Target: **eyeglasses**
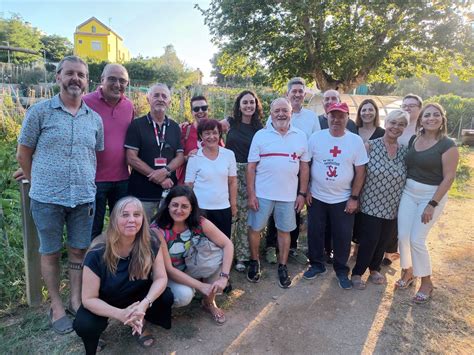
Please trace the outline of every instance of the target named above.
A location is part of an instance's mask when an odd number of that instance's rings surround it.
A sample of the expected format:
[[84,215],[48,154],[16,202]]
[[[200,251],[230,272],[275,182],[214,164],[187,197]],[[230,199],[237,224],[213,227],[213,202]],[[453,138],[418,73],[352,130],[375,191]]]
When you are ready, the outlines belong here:
[[407,104],[409,105],[404,104],[400,106],[402,107],[400,108],[405,109],[409,108],[412,109],[420,106],[417,104]]
[[108,82],[114,84],[118,82],[121,85],[126,85],[128,82],[128,80],[122,78],[118,78],[113,76],[110,76],[106,78]]
[[197,113],[201,110],[202,112],[206,112],[208,109],[208,105],[203,105],[205,106],[196,106],[192,108],[192,111],[196,113]]

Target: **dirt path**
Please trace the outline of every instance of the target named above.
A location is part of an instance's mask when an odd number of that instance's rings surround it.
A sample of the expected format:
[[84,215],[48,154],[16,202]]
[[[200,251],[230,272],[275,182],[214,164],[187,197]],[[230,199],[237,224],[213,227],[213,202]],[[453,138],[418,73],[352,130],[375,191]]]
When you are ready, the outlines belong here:
[[[399,261],[383,269],[388,281],[387,286],[377,286],[369,283],[366,291],[343,290],[338,287],[332,267],[326,275],[311,281],[302,279],[303,266],[295,264],[289,265],[291,275],[295,275],[293,287],[287,290],[279,288],[276,281],[276,266],[264,264],[263,279],[258,285],[246,281],[243,274],[232,273],[234,292],[220,300],[226,310],[228,321],[224,326],[216,326],[200,308],[198,302],[193,302],[188,308],[175,311],[172,329],[168,331],[158,328],[153,330],[158,342],[153,349],[145,350],[138,347],[129,334],[128,329],[113,322],[103,335],[108,345],[102,354],[153,354],[304,354],[405,353],[474,354],[474,278],[473,274],[474,244],[473,219],[474,199],[451,199],[442,217],[430,234],[429,239],[436,288],[432,302],[425,305],[415,305],[410,301],[417,288],[394,292],[393,285],[399,274]],[[0,353],[82,353],[82,344],[74,334],[61,337],[50,331],[43,315],[46,311],[35,312],[19,309],[12,317],[0,319]],[[474,192],[474,186],[470,186],[470,193]],[[471,161],[474,168],[474,153]]]

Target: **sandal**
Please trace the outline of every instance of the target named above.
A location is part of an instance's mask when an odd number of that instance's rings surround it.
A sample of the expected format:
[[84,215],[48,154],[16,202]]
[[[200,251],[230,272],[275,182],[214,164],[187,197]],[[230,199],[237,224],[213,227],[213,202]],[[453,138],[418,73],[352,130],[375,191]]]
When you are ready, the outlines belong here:
[[49,317],[49,321],[52,328],[57,334],[64,335],[72,332],[73,330],[72,322],[70,318],[66,315],[60,318],[55,321],[53,321],[53,312],[52,308],[50,308]]
[[413,276],[413,273],[412,275],[409,279],[405,280],[404,279],[406,274],[409,269],[402,269],[401,276],[401,278],[395,282],[395,287],[399,289],[407,289],[409,286],[414,285],[415,280],[416,282],[416,277]]
[[65,311],[67,312],[65,313],[69,313],[74,319],[76,317],[77,311],[73,308],[71,303],[69,303],[69,304]]
[[106,342],[104,340],[100,339],[99,339],[97,347],[97,352],[101,352],[106,346]]
[[419,304],[423,304],[429,302],[432,297],[433,289],[432,287],[428,293],[426,293],[419,291],[416,294],[413,298],[413,302]]
[[[138,335],[136,336],[136,340],[139,345],[144,348],[149,348],[153,346],[155,342],[155,340],[152,334],[147,334],[149,335]],[[151,340],[153,341],[149,344],[146,344],[147,340],[148,341]]]
[[206,311],[211,314],[214,320],[217,325],[222,325],[226,322],[226,318],[224,313],[215,304],[211,304],[203,302],[202,303],[202,308]]
[[368,279],[373,283],[377,285],[380,285],[385,283],[386,281],[385,277],[380,273],[376,271],[372,275],[371,273]]
[[353,275],[351,278],[353,288],[357,289],[358,290],[363,290],[366,288],[366,284],[361,278],[361,276],[357,275]]

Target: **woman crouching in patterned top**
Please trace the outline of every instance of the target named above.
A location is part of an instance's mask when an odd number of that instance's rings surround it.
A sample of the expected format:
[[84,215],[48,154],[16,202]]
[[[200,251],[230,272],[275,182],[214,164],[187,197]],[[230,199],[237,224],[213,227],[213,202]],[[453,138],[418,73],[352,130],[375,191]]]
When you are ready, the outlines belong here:
[[370,160],[366,166],[366,180],[360,198],[360,210],[361,214],[360,225],[360,244],[356,264],[352,271],[352,278],[353,287],[360,290],[365,289],[366,285],[361,277],[369,267],[370,273],[369,280],[376,284],[382,284],[386,282],[385,278],[380,272],[380,268],[386,246],[397,225],[397,216],[401,195],[406,182],[407,170],[405,163],[405,159],[408,149],[397,142],[397,138],[401,136],[405,128],[408,124],[409,116],[404,110],[393,110],[385,119],[385,132],[383,137],[365,143]]
[[[216,323],[221,326],[226,320],[225,313],[215,304],[215,296],[223,291],[229,280],[229,274],[233,258],[233,243],[213,223],[203,217],[193,190],[187,186],[176,186],[171,189],[150,226],[152,230],[158,235],[161,243],[168,247],[163,249],[164,263],[168,277],[168,286],[174,294],[174,307],[183,307],[191,302],[196,288],[203,295],[202,306],[204,310],[210,313]],[[200,242],[213,245],[206,250],[198,252],[189,265],[189,257],[191,249],[195,249]],[[206,256],[206,260],[196,256],[200,253]]]

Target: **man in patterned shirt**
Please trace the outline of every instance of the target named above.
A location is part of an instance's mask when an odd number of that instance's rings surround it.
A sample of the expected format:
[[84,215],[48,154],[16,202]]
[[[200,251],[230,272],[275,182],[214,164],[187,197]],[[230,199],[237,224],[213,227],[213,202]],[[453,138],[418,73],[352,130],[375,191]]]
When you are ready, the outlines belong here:
[[31,183],[30,195],[32,216],[35,223],[40,241],[41,265],[41,272],[51,299],[49,318],[53,330],[62,335],[72,331],[72,321],[66,314],[59,292],[60,272],[60,262],[64,224],[66,224],[69,265],[70,295],[69,311],[74,315],[81,303],[82,260],[89,245],[94,212],[96,161],[96,151],[104,150],[103,125],[100,116],[86,105],[82,99],[88,83],[88,66],[80,57],[69,56],[62,59],[57,68],[56,81],[60,88],[60,93],[52,98],[41,102],[31,107],[26,114],[18,141],[17,158],[25,176]]

